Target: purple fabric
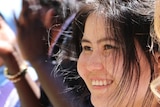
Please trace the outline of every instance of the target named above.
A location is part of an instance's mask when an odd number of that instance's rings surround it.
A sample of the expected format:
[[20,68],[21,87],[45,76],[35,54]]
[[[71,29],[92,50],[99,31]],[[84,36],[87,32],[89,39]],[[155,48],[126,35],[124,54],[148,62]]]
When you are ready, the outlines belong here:
[[9,81],[4,85],[0,86],[0,107],[4,107],[4,105],[10,93],[14,88],[14,85],[10,82]]
[[[56,41],[58,40],[61,35],[63,31],[65,31],[68,26],[73,20],[76,14],[75,13],[71,15],[65,22],[62,27],[62,31],[60,32],[59,33],[55,40]],[[50,56],[52,52],[52,48],[49,52],[49,54]],[[54,43],[50,45],[52,46],[51,47],[53,48],[55,44]],[[55,42],[55,43],[56,43],[57,42]]]

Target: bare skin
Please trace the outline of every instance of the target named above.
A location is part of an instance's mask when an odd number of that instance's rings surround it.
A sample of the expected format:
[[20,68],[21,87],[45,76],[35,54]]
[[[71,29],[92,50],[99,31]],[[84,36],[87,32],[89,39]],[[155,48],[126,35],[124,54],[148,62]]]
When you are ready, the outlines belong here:
[[[69,107],[67,100],[66,102],[61,98],[64,97],[59,94],[59,93],[62,88],[58,87],[59,82],[54,80],[53,76],[50,75],[51,72],[53,67],[51,63],[48,59],[48,47],[49,49],[47,37],[48,36],[46,28],[51,26],[47,24],[51,21],[50,14],[53,12],[46,12],[49,11],[45,8],[41,8],[41,10],[35,10],[28,7],[31,5],[29,1],[24,0],[23,3],[23,7],[19,20],[17,20],[18,33],[17,38],[13,32],[4,21],[0,18],[0,26],[1,24],[0,31],[0,56],[2,59],[2,64],[5,64],[8,69],[8,73],[12,75],[13,75],[21,71],[22,71],[22,66],[26,66],[25,60],[26,62],[26,60],[30,61],[33,66],[36,70],[40,79],[43,88],[44,88],[48,95],[51,100],[52,104],[57,107],[64,107],[64,105]],[[40,100],[39,102],[40,96],[40,89],[37,85],[30,77],[27,72],[27,74],[23,77],[22,77],[20,81],[14,84],[17,90],[23,107],[40,107],[42,106]],[[50,19],[50,20],[45,21],[44,20],[46,19]],[[31,2],[31,3],[35,3],[36,2]],[[18,45],[17,43],[18,40]]]
[[[127,94],[122,93],[125,94],[125,98],[120,104],[116,105],[115,100],[116,99],[110,99],[110,96],[114,95],[116,87],[118,87],[118,84],[117,84],[120,80],[123,70],[123,63],[122,52],[120,51],[120,56],[116,60],[112,60],[114,59],[112,55],[113,55],[116,50],[122,49],[115,44],[117,44],[114,38],[109,35],[105,35],[104,22],[103,17],[99,16],[96,14],[91,14],[88,18],[85,24],[84,33],[81,44],[82,44],[82,51],[79,57],[78,64],[77,66],[79,75],[82,77],[91,93],[91,100],[92,104],[96,107],[108,107],[106,106],[115,107],[125,107],[125,106],[129,107],[131,106],[126,104],[129,102],[129,97],[132,93],[132,88],[129,89]],[[144,98],[150,83],[149,84],[150,76],[150,71],[149,64],[138,42],[135,39],[136,48],[138,53],[137,54],[140,60],[141,75],[138,88],[137,89],[137,94],[134,105],[133,107],[142,107],[143,101]],[[151,107],[155,107],[159,106],[155,100]],[[116,72],[115,74],[113,73],[115,69],[113,68],[116,66]],[[133,75],[133,80],[137,77]],[[134,87],[134,84],[131,84],[131,87]]]
[[[0,26],[1,24],[0,33],[0,57],[1,57],[3,62],[2,64],[6,66],[8,69],[8,73],[12,75],[13,75],[21,71],[22,71],[22,67],[26,66],[26,64],[24,58],[23,58],[18,46],[17,42],[16,41],[16,37],[14,33],[10,28],[1,17],[0,19]],[[23,77],[22,77],[20,81],[14,84],[16,88],[20,98],[21,103],[23,107],[33,106],[33,103],[35,107],[40,107],[40,103],[38,99],[40,98],[40,91],[38,85],[33,81],[28,73],[25,73],[27,74]],[[25,94],[27,95],[24,95]]]
[[46,12],[48,11],[43,12],[41,11],[44,11],[43,8],[36,10],[29,8],[32,4],[33,6],[32,2],[27,2],[24,0],[23,1],[23,7],[19,20],[17,21],[18,29],[18,43],[23,54],[24,58],[30,62],[37,72],[41,85],[46,93],[52,104],[54,104],[55,107],[71,107],[69,103],[66,99],[62,99],[65,97],[59,93],[64,89],[62,81],[59,79],[54,79],[52,74],[51,76],[51,74],[53,67],[50,60],[48,58],[48,48],[49,50],[48,39],[47,28],[45,28],[51,25],[45,25],[49,22],[44,21],[45,19],[49,19],[50,15],[46,14],[47,13],[53,14],[51,13],[53,12]]
[[156,0],[155,6],[155,10],[154,23],[154,27],[156,34],[158,37],[159,40],[160,38],[160,0]]

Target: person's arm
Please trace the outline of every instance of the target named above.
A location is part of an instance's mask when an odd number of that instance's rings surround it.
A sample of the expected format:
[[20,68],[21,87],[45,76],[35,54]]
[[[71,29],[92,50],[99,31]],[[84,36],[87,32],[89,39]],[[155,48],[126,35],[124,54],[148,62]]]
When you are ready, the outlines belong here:
[[52,75],[53,66],[50,60],[48,60],[48,48],[49,50],[48,41],[48,36],[47,31],[44,25],[43,18],[40,16],[45,16],[45,14],[40,14],[42,13],[41,10],[33,10],[36,8],[31,8],[29,7],[37,6],[39,5],[30,4],[27,2],[23,1],[23,7],[19,20],[17,21],[18,31],[18,42],[23,54],[27,61],[28,60],[30,62],[37,72],[39,79],[40,82],[46,94],[53,105],[53,106],[58,107],[71,107],[69,100],[67,100],[67,97],[62,94],[64,87],[63,80],[62,82],[61,78],[54,78],[54,75]]
[[[19,72],[20,72],[25,68],[20,68],[23,66],[25,67],[26,65],[26,64],[18,48],[15,35],[11,29],[9,27],[0,16],[0,56],[3,60],[3,63],[8,69],[6,73],[8,76],[8,74],[12,76],[13,76]],[[41,107],[39,99],[40,97],[40,90],[38,85],[31,79],[29,74],[27,72],[24,74],[19,76],[20,81],[15,81],[14,85],[18,93],[21,103],[22,107],[33,107],[34,104],[34,107]]]

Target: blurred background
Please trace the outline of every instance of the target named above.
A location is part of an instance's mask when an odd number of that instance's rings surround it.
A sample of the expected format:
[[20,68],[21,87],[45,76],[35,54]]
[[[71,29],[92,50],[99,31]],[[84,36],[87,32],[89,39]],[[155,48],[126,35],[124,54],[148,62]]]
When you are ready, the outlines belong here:
[[[15,89],[13,84],[5,77],[3,73],[5,67],[6,66],[2,65],[0,67],[0,107],[20,107],[20,104],[18,95],[16,89]],[[15,22],[15,18],[18,19],[22,8],[22,0],[0,0],[0,15],[13,31],[14,31],[15,35],[17,34],[16,24]],[[32,72],[31,76],[33,80],[37,80],[37,76],[35,72],[34,73],[34,69],[31,69],[31,74]]]

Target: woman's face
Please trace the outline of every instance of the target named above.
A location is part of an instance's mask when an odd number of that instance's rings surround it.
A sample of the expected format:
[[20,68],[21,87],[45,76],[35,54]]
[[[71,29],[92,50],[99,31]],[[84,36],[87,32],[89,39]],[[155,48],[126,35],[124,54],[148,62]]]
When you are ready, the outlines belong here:
[[[87,19],[85,26],[84,33],[84,35],[81,42],[82,47],[82,51],[79,57],[78,64],[77,66],[79,75],[82,77],[91,93],[91,100],[94,106],[97,107],[105,107],[110,104],[110,107],[112,107],[109,102],[111,97],[116,92],[114,92],[117,87],[118,89],[118,84],[121,78],[123,71],[123,56],[118,41],[115,40],[109,31],[108,29],[106,34],[106,29],[103,17],[99,16],[95,14],[91,14]],[[146,73],[148,80],[149,74],[150,73]],[[147,90],[143,89],[144,93]],[[149,64],[147,63],[146,63],[142,65],[146,66],[145,64]],[[147,86],[149,80],[147,82],[146,80]],[[147,79],[145,78],[143,77],[143,79]],[[147,66],[146,68],[149,69]],[[148,70],[144,71],[147,72],[147,71]],[[141,85],[144,83],[140,84]],[[142,87],[145,88],[147,87]]]
[[[112,56],[116,51],[120,51],[118,44],[116,40],[114,40],[113,36],[110,36],[107,31],[108,36],[107,34],[106,36],[105,26],[104,22],[103,17],[97,16],[95,14],[91,14],[88,18],[86,22],[84,31],[84,35],[82,39],[81,46],[82,44],[82,52],[80,55],[78,62],[78,71],[80,75],[84,80],[91,93],[92,103],[94,102],[98,102],[97,99],[100,101],[101,100],[103,102],[105,102],[111,93],[113,93],[114,89],[116,88],[117,84],[118,83],[122,73],[122,57],[119,57],[118,55],[119,64],[116,62]],[[115,75],[113,71],[117,71]],[[102,103],[100,102],[101,104],[98,104],[102,107]],[[117,66],[115,68],[115,65],[119,65]],[[117,77],[115,80],[115,76]]]

